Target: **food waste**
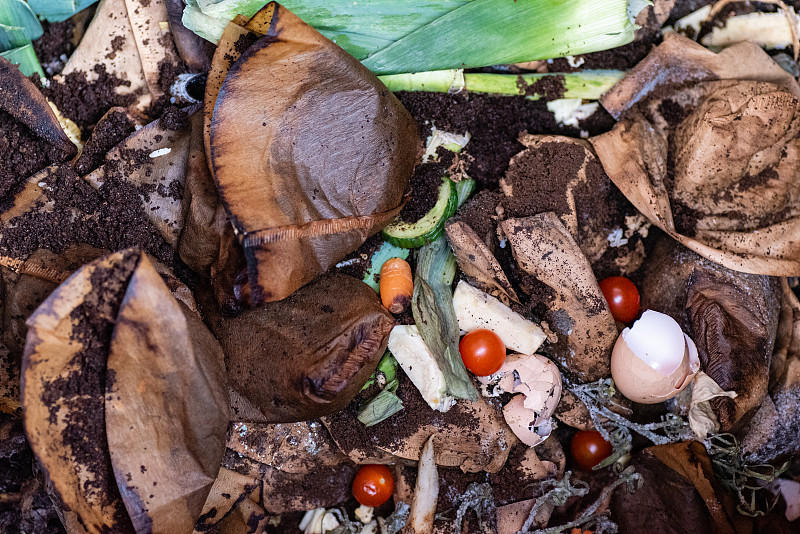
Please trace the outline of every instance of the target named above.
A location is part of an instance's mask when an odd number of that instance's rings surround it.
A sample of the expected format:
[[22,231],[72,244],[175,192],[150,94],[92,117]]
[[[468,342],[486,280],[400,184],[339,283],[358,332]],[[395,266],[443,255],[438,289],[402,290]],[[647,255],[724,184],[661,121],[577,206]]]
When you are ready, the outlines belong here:
[[[49,534],[151,533],[462,534],[709,532],[732,534],[785,533],[800,531],[800,40],[794,2],[599,1],[596,21],[576,34],[569,24],[584,0],[556,13],[550,2],[475,0],[425,8],[431,21],[412,18],[412,8],[332,3],[323,14],[312,0],[236,2],[232,0],[108,0],[80,2],[0,1],[0,115],[0,533]],[[476,13],[519,16],[497,56],[484,29],[485,48],[445,42]],[[532,14],[565,26],[560,54],[532,41],[528,53],[514,51]],[[365,18],[371,30],[350,27]]]

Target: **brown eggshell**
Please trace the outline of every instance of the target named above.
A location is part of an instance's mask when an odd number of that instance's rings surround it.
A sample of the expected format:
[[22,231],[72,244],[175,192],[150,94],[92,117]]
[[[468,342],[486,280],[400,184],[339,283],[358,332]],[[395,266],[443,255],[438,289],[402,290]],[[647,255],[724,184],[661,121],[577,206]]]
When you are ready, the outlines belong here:
[[635,402],[643,404],[656,404],[672,398],[682,391],[691,381],[699,368],[699,362],[693,367],[688,337],[684,336],[686,340],[683,359],[677,369],[667,375],[663,374],[652,368],[635,354],[625,341],[621,333],[617,340],[612,353],[611,362],[611,373],[617,388],[624,396]]

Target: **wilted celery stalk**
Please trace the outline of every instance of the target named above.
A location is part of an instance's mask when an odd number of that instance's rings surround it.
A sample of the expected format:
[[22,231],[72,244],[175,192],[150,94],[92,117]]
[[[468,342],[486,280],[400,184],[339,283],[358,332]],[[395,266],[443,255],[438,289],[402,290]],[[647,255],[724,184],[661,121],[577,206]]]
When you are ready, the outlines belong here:
[[463,73],[460,69],[428,72],[387,75],[378,77],[392,92],[404,91],[452,92],[463,88],[469,92],[502,95],[523,95],[534,100],[547,96],[535,91],[535,84],[548,78],[558,78],[564,88],[561,98],[596,100],[622,78],[625,72],[617,70],[588,70],[572,73],[545,73],[523,74]]
[[[376,74],[389,74],[433,71],[458,68],[472,68],[505,63],[513,63],[581,54],[622,46],[634,40],[635,16],[648,4],[642,0],[489,0],[363,0],[354,4],[352,0],[283,0],[283,5],[359,60]],[[213,42],[217,42],[226,24],[237,15],[251,16],[266,3],[262,0],[189,0],[182,19],[186,27]]]

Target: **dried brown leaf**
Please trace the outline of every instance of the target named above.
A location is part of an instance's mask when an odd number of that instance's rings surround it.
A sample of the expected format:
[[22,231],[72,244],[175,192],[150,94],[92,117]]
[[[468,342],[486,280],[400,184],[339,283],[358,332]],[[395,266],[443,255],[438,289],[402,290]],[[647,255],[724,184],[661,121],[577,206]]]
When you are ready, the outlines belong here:
[[36,135],[60,150],[64,153],[64,160],[71,158],[77,154],[78,149],[69,139],[61,127],[53,111],[44,97],[32,82],[22,74],[17,66],[13,65],[4,58],[0,58],[0,78],[3,82],[0,86],[0,110],[6,112]]
[[[394,96],[363,66],[280,5],[270,20],[268,35],[260,39],[231,67],[216,100],[210,134],[210,163],[221,196],[246,252],[251,299],[254,304],[282,299],[323,272],[389,222],[399,210],[417,154],[418,136],[413,119]],[[269,92],[264,91],[264,79],[271,79]]]
[[[590,139],[609,177],[627,197],[649,220],[690,249],[711,260],[738,271],[779,276],[800,275],[800,192],[797,177],[799,142],[796,137],[800,122],[800,85],[753,43],[742,43],[715,54],[685,38],[672,34],[604,96],[601,103],[615,116],[624,118],[612,131]],[[689,110],[687,118],[676,119],[674,109]],[[676,227],[676,210],[680,210],[681,224]]]
[[190,532],[216,475],[224,447],[224,439],[228,418],[228,404],[221,350],[196,313],[173,299],[173,294],[144,254],[128,250],[109,255],[81,268],[53,292],[28,320],[29,332],[23,360],[22,395],[26,428],[33,450],[49,476],[69,530],[91,532],[149,530],[156,532]]
[[466,275],[474,279],[485,291],[497,297],[508,305],[510,301],[519,302],[516,292],[505,274],[501,266],[488,247],[466,223],[461,221],[447,223],[446,234],[461,271]]

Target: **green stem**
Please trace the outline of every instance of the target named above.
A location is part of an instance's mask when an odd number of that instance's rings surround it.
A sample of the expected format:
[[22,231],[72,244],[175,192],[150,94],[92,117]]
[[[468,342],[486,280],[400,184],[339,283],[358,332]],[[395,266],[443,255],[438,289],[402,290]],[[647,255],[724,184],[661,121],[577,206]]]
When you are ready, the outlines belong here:
[[[455,88],[465,88],[468,92],[512,96],[526,96],[534,101],[550,95],[546,93],[560,92],[559,97],[592,100],[598,99],[626,74],[618,70],[589,70],[573,73],[536,73],[516,75],[511,74],[469,73],[463,74],[459,69],[427,72],[378,76],[380,80],[393,92],[405,91],[453,92]],[[548,81],[548,77],[557,79],[563,92],[558,91],[557,84],[549,83],[546,91],[537,89],[537,84]]]

